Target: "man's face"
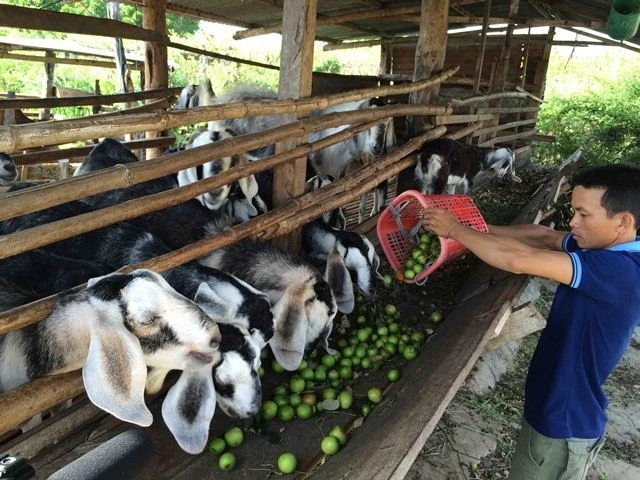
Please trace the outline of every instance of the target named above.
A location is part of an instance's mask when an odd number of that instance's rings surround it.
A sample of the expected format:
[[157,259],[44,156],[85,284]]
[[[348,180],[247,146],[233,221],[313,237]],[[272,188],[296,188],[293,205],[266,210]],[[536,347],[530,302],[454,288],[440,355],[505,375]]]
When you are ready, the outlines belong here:
[[579,247],[585,249],[605,249],[617,243],[621,221],[621,213],[608,218],[606,210],[601,204],[601,199],[606,190],[601,188],[585,188],[577,185],[572,192],[572,205],[574,214],[570,222],[571,231]]

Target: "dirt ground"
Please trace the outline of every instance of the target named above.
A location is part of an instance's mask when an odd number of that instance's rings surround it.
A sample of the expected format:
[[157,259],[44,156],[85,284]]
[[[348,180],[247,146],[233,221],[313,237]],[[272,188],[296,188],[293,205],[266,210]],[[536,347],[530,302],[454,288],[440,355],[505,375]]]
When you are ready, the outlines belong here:
[[[523,405],[524,382],[529,362],[539,336],[536,332],[519,341],[508,343],[501,348],[483,355],[465,383],[449,406],[408,473],[404,480],[438,480],[503,479],[507,478],[519,431]],[[622,361],[604,385],[610,400],[608,411],[609,421],[606,433],[607,440],[595,463],[588,473],[587,480],[640,480],[640,327],[638,327]],[[556,286],[544,280],[534,282],[540,294],[533,304],[545,318]],[[508,219],[513,213],[498,207],[492,213],[482,206],[483,200],[481,196],[475,200],[487,218],[494,214]],[[507,204],[511,193],[496,189],[485,194],[494,198],[503,194]],[[527,196],[516,192],[511,206],[515,209],[522,207],[515,201]]]

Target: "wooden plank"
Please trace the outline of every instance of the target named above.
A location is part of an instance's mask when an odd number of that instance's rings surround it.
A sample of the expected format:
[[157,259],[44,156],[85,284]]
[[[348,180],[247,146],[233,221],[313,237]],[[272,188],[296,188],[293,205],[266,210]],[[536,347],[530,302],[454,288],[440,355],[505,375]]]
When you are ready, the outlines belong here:
[[435,125],[441,125],[463,123],[476,122],[490,120],[494,118],[494,115],[490,114],[462,114],[458,115],[437,116],[433,117],[433,121]]
[[540,109],[539,105],[534,107],[507,107],[485,108],[477,108],[477,112],[481,114],[484,113],[517,113],[538,112]]
[[512,312],[503,328],[499,334],[488,341],[484,351],[490,351],[499,348],[508,342],[518,340],[544,328],[546,324],[546,320],[533,305],[529,305],[519,310]]
[[486,141],[478,144],[478,146],[487,147],[493,146],[498,143],[506,143],[510,142],[514,140],[531,138],[532,136],[536,134],[536,130],[527,130],[517,133],[493,138]]
[[36,30],[41,30],[100,36],[105,36],[113,38],[123,38],[135,40],[163,42],[166,38],[157,32],[143,28],[117,21],[86,16],[39,9],[27,8],[0,4],[0,26]]
[[476,130],[473,134],[473,136],[478,136],[484,134],[512,128],[524,125],[529,125],[537,123],[537,119],[529,119],[527,120],[523,120],[506,123],[480,129]]

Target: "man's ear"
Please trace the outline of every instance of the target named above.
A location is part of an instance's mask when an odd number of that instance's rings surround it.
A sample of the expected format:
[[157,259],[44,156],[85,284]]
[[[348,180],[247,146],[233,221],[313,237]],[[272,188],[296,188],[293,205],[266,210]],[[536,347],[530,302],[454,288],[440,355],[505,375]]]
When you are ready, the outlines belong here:
[[631,230],[636,231],[638,226],[636,223],[634,215],[630,212],[620,212],[620,228],[625,231]]

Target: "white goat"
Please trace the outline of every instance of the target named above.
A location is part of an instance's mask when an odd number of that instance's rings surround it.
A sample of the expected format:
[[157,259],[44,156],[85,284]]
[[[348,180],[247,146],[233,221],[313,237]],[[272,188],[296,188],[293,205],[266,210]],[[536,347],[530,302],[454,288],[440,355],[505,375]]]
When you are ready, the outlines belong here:
[[[216,405],[210,368],[220,360],[220,332],[218,326],[195,303],[174,291],[161,276],[149,270],[136,270],[129,274],[116,273],[89,280],[87,290],[60,298],[50,316],[40,322],[0,337],[0,391],[8,391],[23,383],[41,376],[63,373],[82,368],[85,387],[90,400],[99,407],[122,420],[145,426],[152,424],[152,416],[144,402],[144,390],[148,367],[183,370],[183,381],[172,388],[168,402],[173,407],[165,419],[168,423],[190,425],[189,429],[172,431],[181,448],[193,452],[206,444],[206,438],[194,436],[194,430],[208,431],[213,411],[198,419],[179,407],[183,404]],[[197,393],[208,398],[199,402],[193,395],[195,385]]]

